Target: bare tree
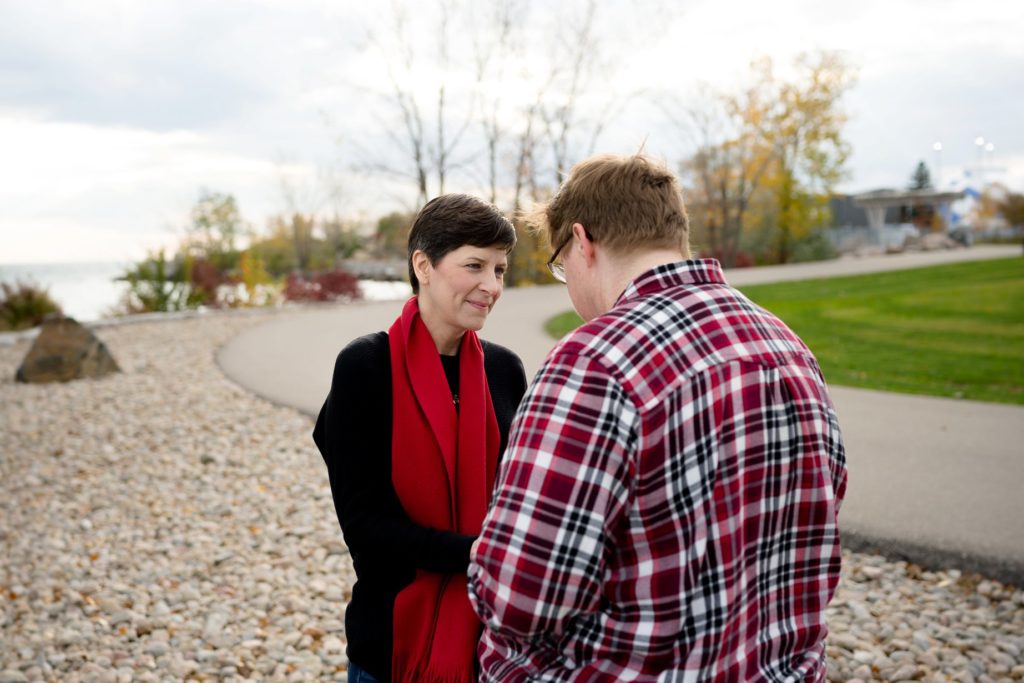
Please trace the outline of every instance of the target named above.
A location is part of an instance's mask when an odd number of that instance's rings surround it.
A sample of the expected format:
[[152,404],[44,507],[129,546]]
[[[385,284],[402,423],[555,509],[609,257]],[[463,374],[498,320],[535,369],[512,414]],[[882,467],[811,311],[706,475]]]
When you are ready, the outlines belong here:
[[[343,188],[336,168],[322,165],[317,166],[315,177],[311,178],[307,175],[288,172],[286,159],[281,158],[278,162],[279,185],[286,209],[286,217],[276,219],[280,230],[288,234],[292,244],[298,269],[305,272],[309,270],[314,252],[317,226],[328,238],[326,224],[321,215],[328,206],[333,206],[335,218],[338,212],[338,205],[343,195]],[[333,230],[342,224],[336,218],[331,225]],[[331,244],[340,241],[336,237]]]
[[553,60],[553,74],[560,87],[553,89],[552,95],[541,112],[546,128],[546,135],[550,148],[554,174],[554,185],[559,186],[570,166],[570,134],[577,124],[579,98],[588,85],[596,53],[594,35],[597,4],[594,0],[587,0],[582,17],[579,21],[569,23],[573,30],[569,40],[555,44],[569,52],[561,58],[557,57]]
[[[562,8],[546,16],[558,38],[543,41],[551,47],[538,65],[535,53],[526,54],[530,28],[540,20],[531,16],[529,0],[496,0],[482,5],[443,0],[417,6],[417,10],[432,9],[436,15],[427,50],[414,36],[410,11],[400,0],[392,0],[387,30],[372,36],[372,42],[384,56],[389,88],[383,100],[397,115],[399,124],[386,131],[404,161],[397,164],[373,162],[371,169],[412,178],[420,204],[435,192],[448,190],[453,172],[468,167],[475,167],[491,201],[496,203],[505,188],[521,199],[537,182],[538,168],[543,168],[555,187],[575,160],[595,145],[608,124],[622,107],[624,98],[604,95],[596,85],[597,77],[607,77],[598,25],[599,4],[594,0],[576,3],[577,13]],[[504,86],[507,78],[536,93],[524,103],[509,97]],[[429,62],[434,85],[417,82],[411,76]],[[457,77],[458,69],[472,68],[470,88]]]
[[661,107],[677,130],[690,139],[695,151],[682,165],[684,177],[689,178],[692,191],[689,203],[694,210],[697,227],[707,241],[707,249],[727,267],[735,266],[750,204],[755,193],[761,188],[774,159],[773,150],[762,129],[762,122],[772,102],[761,81],[737,95],[714,91],[704,84],[690,105],[682,105],[677,98],[668,100],[673,105]]
[[404,128],[404,138],[399,136],[397,132],[388,132],[398,145],[407,145],[407,152],[412,160],[420,205],[425,202],[428,196],[428,164],[423,117],[417,99],[413,93],[405,89],[399,79],[397,69],[403,69],[407,73],[412,71],[414,60],[414,52],[412,43],[408,38],[408,16],[406,8],[397,0],[393,0],[392,5],[396,55],[400,62],[396,65],[389,62],[388,73],[395,104],[399,110]]
[[524,194],[535,200],[538,196],[538,186],[536,152],[540,139],[536,131],[536,126],[540,118],[541,109],[545,92],[542,88],[533,102],[525,111],[523,128],[516,140],[514,175],[513,206],[514,215],[519,215],[523,206]]
[[[532,12],[530,0],[494,0],[484,3],[437,0],[417,6],[418,22],[414,27],[410,10],[399,0],[392,0],[391,13],[385,17],[387,25],[371,39],[384,58],[386,93],[377,92],[386,108],[396,115],[396,124],[386,131],[397,156],[387,162],[376,149],[370,170],[410,179],[420,205],[434,194],[454,188],[480,192],[493,202],[518,212],[521,206],[558,186],[574,162],[593,149],[629,99],[605,86],[612,76],[611,44],[620,43],[620,49],[629,49],[629,38],[617,33],[613,42],[602,28],[602,9],[596,0],[579,0]],[[425,35],[424,26],[434,29]]]
[[[392,0],[389,24],[383,32],[371,33],[370,41],[385,58],[389,90],[381,95],[385,103],[397,114],[399,126],[385,128],[386,134],[404,159],[396,165],[380,162],[375,150],[374,160],[367,166],[368,170],[412,178],[416,188],[418,205],[422,205],[432,195],[444,192],[451,174],[459,165],[456,154],[473,120],[473,99],[454,96],[450,84],[453,67],[452,46],[458,43],[456,36],[463,18],[459,5],[451,0],[438,0],[433,6],[437,13],[436,23],[429,39],[429,50],[417,39],[411,23],[409,8],[400,0]],[[424,59],[436,67],[431,72],[437,81],[430,85],[416,82],[419,67]],[[459,109],[459,113],[452,113],[453,107]]]
[[[472,6],[470,15],[471,27],[470,34],[473,47],[473,59],[479,122],[484,144],[486,163],[485,174],[489,200],[495,205],[498,201],[498,188],[502,176],[499,161],[504,143],[508,133],[504,113],[506,108],[505,87],[500,87],[511,70],[511,63],[519,54],[518,47],[521,43],[528,4],[520,0],[497,0],[492,3]],[[475,11],[482,6],[486,9],[483,18]]]

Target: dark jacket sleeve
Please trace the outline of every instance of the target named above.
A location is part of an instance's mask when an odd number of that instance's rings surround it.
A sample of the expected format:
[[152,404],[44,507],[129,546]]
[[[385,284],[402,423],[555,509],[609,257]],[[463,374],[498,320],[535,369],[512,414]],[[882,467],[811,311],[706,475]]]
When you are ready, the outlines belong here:
[[483,346],[485,354],[485,366],[489,386],[501,436],[501,451],[499,457],[503,457],[508,440],[512,421],[527,388],[527,379],[522,361],[513,351],[492,342],[484,341]]
[[356,562],[369,569],[418,569],[441,573],[463,573],[468,566],[470,548],[475,537],[424,527],[413,523],[402,508],[391,482],[391,443],[390,360],[386,334],[378,334],[358,339],[344,349],[337,358],[330,392],[320,412],[313,436],[327,466],[336,512],[346,541]]

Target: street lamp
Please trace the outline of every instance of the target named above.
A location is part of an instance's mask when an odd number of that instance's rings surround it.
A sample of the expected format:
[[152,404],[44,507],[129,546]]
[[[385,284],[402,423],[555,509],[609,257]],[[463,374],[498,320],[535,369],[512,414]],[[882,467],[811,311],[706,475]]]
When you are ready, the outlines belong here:
[[941,190],[942,184],[942,151],[943,147],[941,141],[936,141],[932,146],[936,156],[936,181],[935,185],[937,189]]
[[980,183],[984,184],[983,159],[985,144],[985,140],[983,136],[977,136],[975,140],[975,144],[977,148],[977,171]]
[[994,144],[991,142],[987,142],[985,146],[986,157],[985,162],[986,169],[990,173],[996,173],[997,171],[994,162]]

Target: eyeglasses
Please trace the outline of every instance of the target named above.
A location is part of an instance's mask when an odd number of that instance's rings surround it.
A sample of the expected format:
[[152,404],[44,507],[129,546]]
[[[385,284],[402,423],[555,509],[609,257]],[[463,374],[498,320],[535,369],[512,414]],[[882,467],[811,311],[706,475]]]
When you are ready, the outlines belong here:
[[[546,265],[552,276],[558,281],[562,283],[566,283],[566,277],[564,264],[560,261],[556,262],[560,253],[569,243],[573,237],[573,233],[570,231],[566,239],[562,241],[558,247],[553,253]],[[583,230],[588,240],[593,241],[593,238],[587,230]]]
[[571,231],[565,240],[563,240],[546,264],[548,270],[555,279],[562,283],[566,283],[565,271],[564,264],[556,261],[560,253],[571,240],[573,236]]

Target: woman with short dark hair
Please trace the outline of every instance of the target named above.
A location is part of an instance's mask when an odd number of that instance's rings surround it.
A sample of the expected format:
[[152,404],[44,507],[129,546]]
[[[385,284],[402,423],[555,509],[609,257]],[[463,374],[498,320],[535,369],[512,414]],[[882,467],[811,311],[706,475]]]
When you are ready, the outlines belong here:
[[337,357],[331,390],[319,414],[313,437],[327,465],[336,509],[358,578],[345,616],[350,681],[475,681],[475,650],[481,627],[467,600],[466,575],[471,545],[479,532],[490,499],[499,455],[505,448],[510,422],[527,385],[521,360],[510,350],[476,336],[502,292],[508,254],[517,242],[513,225],[491,205],[467,195],[443,195],[427,203],[414,220],[408,239],[409,271],[414,294],[389,330],[360,337],[346,346]]

